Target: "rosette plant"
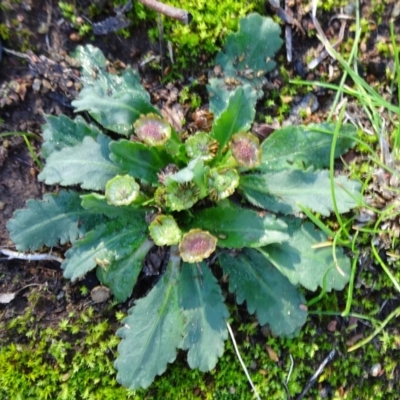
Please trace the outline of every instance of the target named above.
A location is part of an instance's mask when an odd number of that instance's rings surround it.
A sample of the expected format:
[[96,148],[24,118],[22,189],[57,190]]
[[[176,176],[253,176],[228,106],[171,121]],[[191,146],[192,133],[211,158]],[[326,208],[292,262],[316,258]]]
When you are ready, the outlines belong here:
[[62,265],[65,278],[76,281],[95,268],[100,282],[110,288],[116,300],[122,302],[130,298],[147,254],[156,246],[167,246],[165,268],[156,284],[145,297],[136,300],[117,335],[122,338],[116,363],[119,382],[130,388],[147,387],[176,357],[178,349],[188,350],[188,366],[205,371],[213,369],[222,353],[227,335],[226,321],[229,316],[214,270],[221,268],[238,303],[246,302],[249,313],[256,314],[261,325],[267,324],[276,335],[294,336],[306,321],[307,306],[298,286],[314,291],[319,288],[341,290],[349,280],[350,262],[339,247],[315,247],[329,239],[311,223],[296,217],[303,210],[308,209],[325,216],[335,209],[344,213],[357,205],[360,186],[343,176],[330,177],[327,170],[335,129],[336,135],[335,155],[339,156],[353,145],[354,129],[350,126],[339,127],[329,124],[281,128],[262,143],[249,132],[255,116],[255,103],[261,95],[266,73],[274,67],[273,56],[280,47],[279,27],[270,19],[253,14],[241,21],[240,31],[228,37],[225,51],[218,54],[215,69],[209,80],[210,109],[215,114],[211,132],[197,132],[184,139],[163,119],[159,110],[151,104],[150,97],[140,84],[138,74],[129,68],[120,75],[108,72],[106,61],[101,51],[91,46],[79,47],[74,56],[81,61],[83,89],[73,104],[77,112],[86,111],[98,124],[88,122],[80,116],[75,118],[47,116],[44,128],[42,154],[47,163],[38,178],[47,184],[74,187],[44,196],[43,200],[29,200],[25,209],[17,211],[7,226],[18,250],[34,250],[72,242]]

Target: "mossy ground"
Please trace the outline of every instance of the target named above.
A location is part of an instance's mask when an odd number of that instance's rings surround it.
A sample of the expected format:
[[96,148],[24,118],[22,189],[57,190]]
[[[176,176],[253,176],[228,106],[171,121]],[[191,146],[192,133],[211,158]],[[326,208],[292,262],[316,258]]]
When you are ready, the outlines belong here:
[[[157,378],[148,390],[129,391],[117,384],[113,361],[116,357],[118,340],[114,334],[122,314],[110,305],[100,311],[90,306],[81,311],[73,311],[50,326],[45,320],[39,321],[35,307],[31,305],[20,316],[0,325],[3,334],[0,340],[0,399],[102,399],[219,399],[252,399],[252,393],[233,348],[232,342],[228,339],[224,355],[212,372],[204,374],[187,366],[184,352],[180,352],[177,361],[169,366],[165,374]],[[333,363],[325,368],[321,377],[305,398],[319,399],[322,391],[327,391],[332,399],[398,399],[399,384],[396,359],[400,343],[400,335],[386,334],[354,353],[347,353],[346,341],[355,335],[354,327],[347,326],[347,320],[334,317],[311,317],[300,335],[294,339],[286,339],[263,336],[255,319],[251,317],[240,318],[244,311],[232,306],[231,313],[234,317],[231,321],[242,357],[249,370],[252,379],[262,399],[286,400],[287,396],[284,383],[288,379],[292,356],[294,362],[288,385],[290,394],[299,394],[324,358],[335,348],[337,355]],[[337,306],[336,294],[324,297],[321,308],[325,310]],[[378,362],[382,365],[382,374],[376,378],[370,375],[370,368]],[[335,331],[326,328],[331,320],[338,323]]]

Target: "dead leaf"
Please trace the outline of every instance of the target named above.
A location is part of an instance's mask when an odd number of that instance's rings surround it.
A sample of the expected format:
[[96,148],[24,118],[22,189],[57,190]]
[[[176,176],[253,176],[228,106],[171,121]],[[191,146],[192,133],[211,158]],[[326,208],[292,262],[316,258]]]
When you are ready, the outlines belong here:
[[272,348],[271,346],[267,345],[266,346],[266,350],[270,359],[275,362],[278,362],[279,360],[279,358],[277,354]]
[[32,286],[41,286],[38,284],[31,284],[27,285],[17,291],[13,293],[0,293],[0,303],[5,304],[7,304],[14,300],[17,294],[26,288]]
[[15,297],[18,292],[14,293],[0,293],[0,303],[5,304],[7,304],[11,302]]
[[179,103],[175,103],[172,107],[168,106],[164,106],[161,112],[163,116],[171,125],[178,133],[182,130],[182,122],[184,118],[183,108]]
[[337,320],[334,320],[330,321],[327,327],[327,329],[331,332],[335,332],[337,328]]
[[355,335],[346,341],[346,345],[349,347],[353,346],[356,343],[364,337],[362,333],[360,333]]

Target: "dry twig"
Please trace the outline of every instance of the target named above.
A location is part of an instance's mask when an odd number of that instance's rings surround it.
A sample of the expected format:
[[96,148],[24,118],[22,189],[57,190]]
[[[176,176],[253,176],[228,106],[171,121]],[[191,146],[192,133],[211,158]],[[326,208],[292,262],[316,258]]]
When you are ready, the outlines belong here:
[[137,0],[144,5],[158,12],[167,16],[178,20],[186,24],[190,23],[192,19],[192,15],[188,12],[182,9],[177,8],[160,2],[156,0]]

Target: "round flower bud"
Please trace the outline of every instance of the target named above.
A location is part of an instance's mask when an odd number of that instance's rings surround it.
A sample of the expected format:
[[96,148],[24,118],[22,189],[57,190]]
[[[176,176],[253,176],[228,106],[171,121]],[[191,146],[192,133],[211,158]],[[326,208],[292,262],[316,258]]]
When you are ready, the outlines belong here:
[[239,176],[238,172],[234,169],[227,169],[220,171],[212,169],[209,174],[208,182],[209,184],[209,196],[212,201],[218,201],[228,197],[233,194],[235,190],[239,184]]
[[172,216],[166,215],[157,215],[154,219],[149,226],[150,235],[156,245],[161,246],[169,246],[173,245],[178,244],[181,239],[182,235],[181,231],[178,226],[175,220]]
[[190,263],[200,262],[208,257],[215,251],[217,243],[217,238],[212,235],[207,231],[203,231],[199,229],[192,229],[184,235],[179,245],[180,255],[183,261]]
[[212,138],[205,132],[198,132],[190,137],[186,140],[185,145],[188,156],[192,159],[198,158],[198,157],[204,161],[208,161],[214,158],[218,147],[218,142]]
[[171,136],[171,127],[167,122],[157,115],[153,113],[148,113],[150,114],[140,116],[135,122],[133,126],[136,134],[141,141],[150,146],[156,146],[163,145]]
[[139,195],[140,191],[140,187],[133,177],[126,175],[122,176],[118,175],[113,178],[107,182],[105,189],[105,195],[108,204],[111,204],[117,206],[128,205],[132,203]]
[[179,211],[191,208],[199,199],[200,189],[192,182],[187,182],[179,184],[174,182],[166,186],[165,200],[166,204],[170,209],[172,211]]
[[259,165],[261,161],[261,148],[257,137],[249,133],[241,132],[233,135],[231,141],[229,145],[233,156],[239,166],[241,166],[249,168],[253,168]]

